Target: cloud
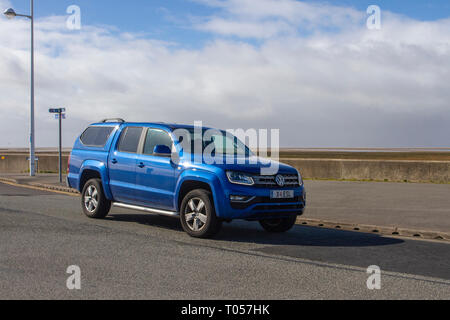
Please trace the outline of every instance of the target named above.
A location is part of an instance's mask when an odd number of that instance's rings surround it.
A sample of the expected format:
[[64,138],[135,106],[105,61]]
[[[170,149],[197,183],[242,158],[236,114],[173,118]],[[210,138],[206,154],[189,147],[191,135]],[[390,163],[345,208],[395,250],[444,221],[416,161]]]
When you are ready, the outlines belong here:
[[[215,17],[202,17],[203,24],[196,22],[191,28],[202,28],[213,34],[213,39],[199,49],[185,49],[183,45],[156,41],[133,33],[122,33],[113,27],[83,25],[81,31],[66,30],[65,17],[47,17],[36,22],[36,104],[37,145],[56,146],[56,123],[47,112],[50,107],[63,106],[68,108],[68,120],[64,122],[65,146],[71,146],[75,138],[87,124],[105,118],[119,116],[131,121],[161,121],[185,123],[201,120],[207,125],[222,128],[281,128],[282,146],[314,147],[341,146],[349,147],[394,146],[448,146],[450,112],[448,84],[450,80],[450,19],[424,23],[383,11],[382,30],[370,32],[359,20],[366,14],[350,8],[282,0],[279,7],[269,0],[218,1],[200,0],[205,4],[217,9]],[[9,21],[0,17],[0,113],[0,146],[26,146],[28,138],[29,94],[29,22],[19,19]],[[244,39],[248,37],[259,39],[258,45]],[[222,21],[224,26],[215,28],[207,27]],[[303,28],[311,30],[308,34],[297,30]]]
[[243,38],[257,38],[264,39],[271,38],[282,35],[294,35],[300,32],[311,32],[326,28],[329,29],[341,29],[353,25],[359,24],[365,19],[365,13],[347,7],[343,7],[320,3],[309,3],[292,0],[244,0],[194,0],[195,2],[202,3],[211,7],[221,9],[220,13],[211,17],[207,17],[195,25],[197,29],[201,30],[229,36],[235,36]]

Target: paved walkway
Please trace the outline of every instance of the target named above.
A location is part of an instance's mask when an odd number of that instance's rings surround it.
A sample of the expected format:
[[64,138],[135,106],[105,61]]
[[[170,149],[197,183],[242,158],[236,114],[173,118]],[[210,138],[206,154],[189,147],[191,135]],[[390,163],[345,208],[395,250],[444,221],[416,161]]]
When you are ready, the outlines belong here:
[[63,175],[63,183],[60,184],[58,180],[59,180],[59,176],[54,174],[40,174],[35,177],[30,177],[29,175],[21,174],[8,174],[2,173],[1,175],[0,173],[0,178],[3,178],[13,180],[20,184],[34,184],[38,183],[49,184],[53,185],[66,186],[65,180],[67,176]]
[[305,181],[308,193],[308,203],[305,218],[329,220],[342,222],[413,229],[418,230],[429,230],[450,233],[450,184],[402,183],[366,182],[320,181]]

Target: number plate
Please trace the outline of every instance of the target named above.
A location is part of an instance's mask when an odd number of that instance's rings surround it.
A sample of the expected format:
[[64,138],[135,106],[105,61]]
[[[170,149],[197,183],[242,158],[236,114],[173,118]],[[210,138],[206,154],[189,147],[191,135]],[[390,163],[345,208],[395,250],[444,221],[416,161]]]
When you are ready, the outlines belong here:
[[294,198],[294,191],[292,190],[273,190],[275,191],[271,191],[271,198],[274,199],[287,199]]

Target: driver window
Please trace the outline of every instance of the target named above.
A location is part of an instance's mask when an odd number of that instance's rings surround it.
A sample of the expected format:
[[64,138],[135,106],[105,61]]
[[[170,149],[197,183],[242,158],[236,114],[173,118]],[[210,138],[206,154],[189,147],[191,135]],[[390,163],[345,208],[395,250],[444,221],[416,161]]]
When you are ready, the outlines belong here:
[[168,147],[168,148],[172,150],[172,147],[173,143],[171,138],[169,134],[165,131],[158,129],[148,129],[143,152],[146,155],[153,155],[154,148],[158,145],[164,145]]

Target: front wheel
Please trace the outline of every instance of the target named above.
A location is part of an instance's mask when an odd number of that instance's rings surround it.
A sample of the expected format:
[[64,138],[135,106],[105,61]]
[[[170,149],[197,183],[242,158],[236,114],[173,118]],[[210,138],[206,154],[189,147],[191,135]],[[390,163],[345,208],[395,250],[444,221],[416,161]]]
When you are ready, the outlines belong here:
[[208,238],[213,236],[218,233],[223,222],[216,216],[211,194],[208,190],[199,189],[189,192],[183,199],[180,210],[180,218],[182,226],[185,232],[189,234],[190,236],[198,238]]
[[276,219],[271,219],[263,220],[259,221],[262,227],[267,231],[273,233],[279,233],[286,232],[293,228],[296,222],[297,216],[292,216],[292,217]]
[[101,181],[100,179],[92,179],[87,182],[83,188],[81,202],[83,210],[86,216],[90,218],[99,219],[105,218],[108,214],[110,210],[111,206],[111,201],[108,200],[104,194]]

